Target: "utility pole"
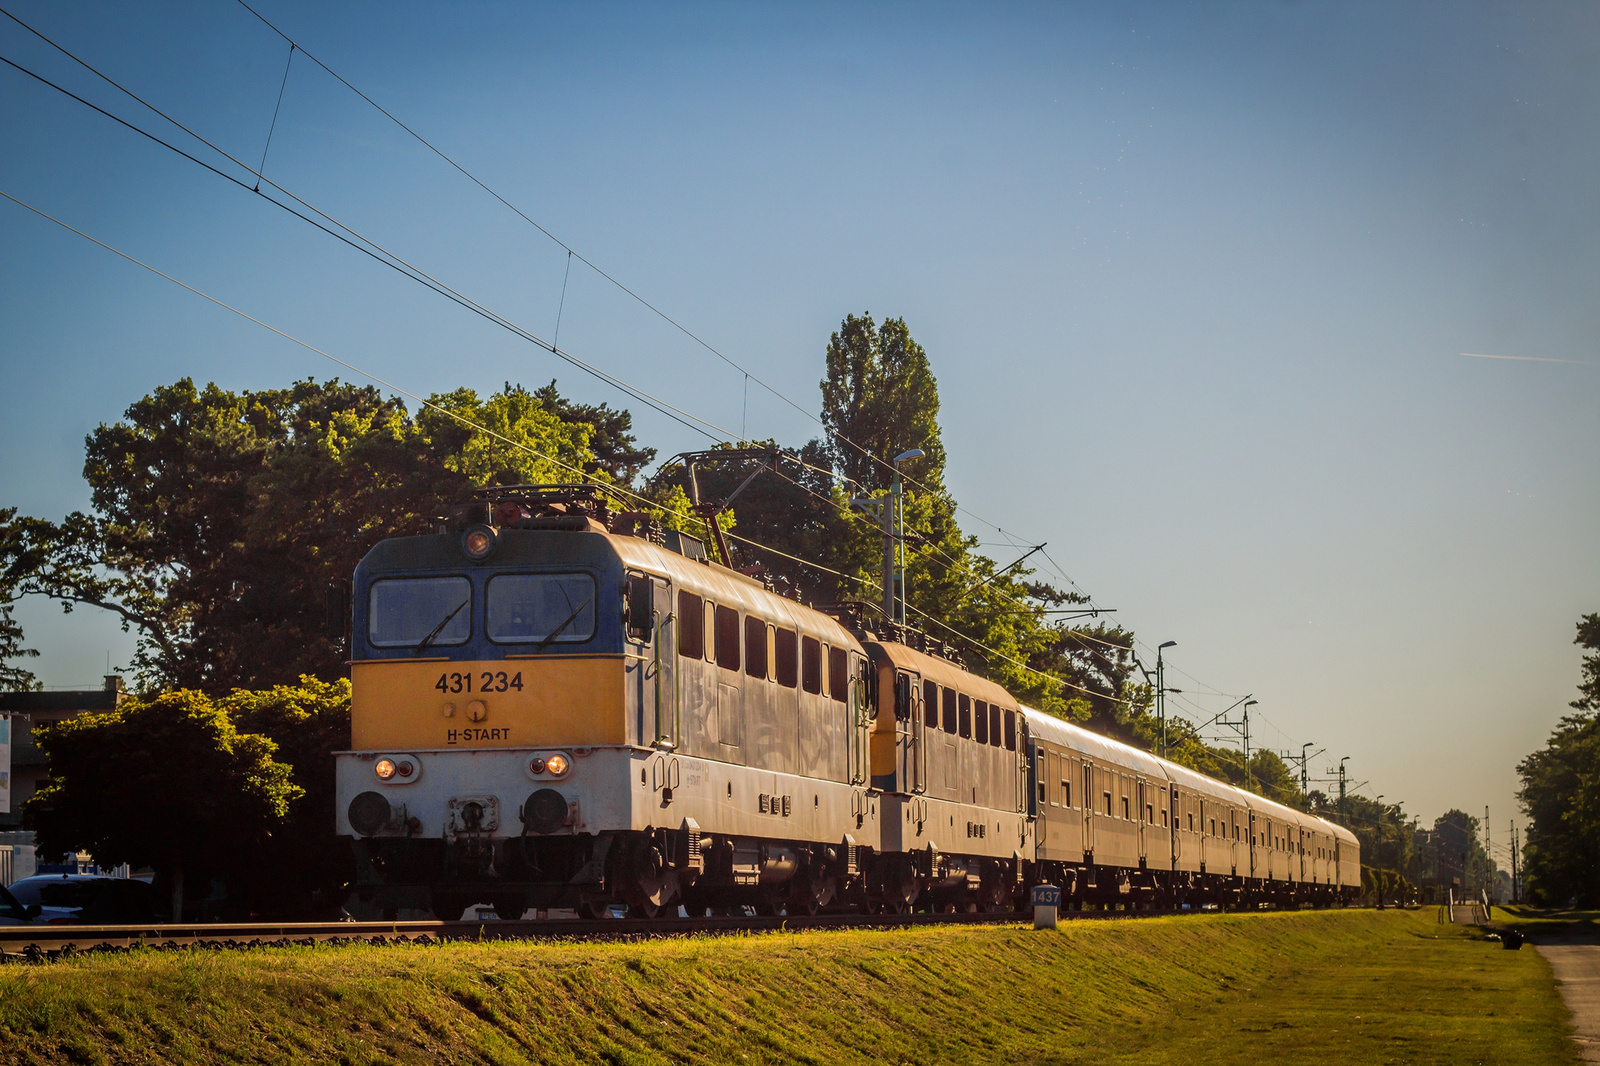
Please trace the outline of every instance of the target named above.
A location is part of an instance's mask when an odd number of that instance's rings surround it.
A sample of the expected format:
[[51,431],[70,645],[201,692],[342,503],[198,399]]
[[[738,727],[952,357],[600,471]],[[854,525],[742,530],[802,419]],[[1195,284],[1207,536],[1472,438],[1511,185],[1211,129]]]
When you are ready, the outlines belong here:
[[1246,774],[1247,788],[1253,781],[1253,774],[1250,763],[1250,747],[1249,708],[1259,702],[1248,698],[1243,704],[1241,719],[1237,721],[1223,719],[1216,721],[1218,725],[1226,726],[1232,728],[1242,736],[1244,766]]
[[[1164,649],[1176,646],[1177,641],[1165,641],[1158,646],[1158,653],[1155,684],[1159,734],[1158,742],[1161,757],[1166,758],[1168,751],[1165,708],[1165,696],[1168,691],[1177,692],[1181,690],[1166,688],[1164,681]],[[1147,680],[1149,675],[1145,673]]]
[[1342,816],[1345,814],[1346,802],[1346,771],[1345,764],[1349,758],[1348,756],[1342,758],[1338,767],[1339,801],[1339,809]]
[[1309,785],[1308,762],[1309,758],[1325,753],[1326,748],[1314,753],[1309,753],[1308,749],[1314,746],[1315,742],[1309,742],[1303,745],[1301,753],[1297,756],[1290,752],[1283,752],[1282,757],[1286,762],[1299,767],[1300,773],[1301,792],[1303,796],[1308,792]]
[[1512,845],[1511,859],[1512,871],[1512,903],[1520,903],[1520,878],[1518,848],[1518,837],[1514,819],[1510,824],[1510,833]]
[[903,461],[923,457],[925,453],[920,449],[910,449],[894,457],[892,461],[893,477],[887,496],[871,498],[852,498],[851,504],[878,517],[883,542],[882,585],[884,615],[887,622],[904,625],[906,620],[905,593],[903,487],[898,464]]
[[1484,870],[1485,889],[1491,902],[1493,902],[1494,884],[1491,875],[1493,864],[1491,845],[1492,841],[1491,834],[1490,809],[1487,804],[1485,808],[1484,831],[1484,851],[1485,855]]

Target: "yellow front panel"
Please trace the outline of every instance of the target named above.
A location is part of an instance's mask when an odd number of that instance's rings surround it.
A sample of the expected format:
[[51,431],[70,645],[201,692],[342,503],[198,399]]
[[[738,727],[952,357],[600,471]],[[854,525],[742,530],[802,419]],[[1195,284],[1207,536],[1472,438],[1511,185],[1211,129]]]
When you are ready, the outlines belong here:
[[424,750],[444,748],[514,748],[622,745],[625,741],[624,659],[620,656],[602,657],[543,657],[535,659],[458,662],[352,662],[352,746],[354,750]]

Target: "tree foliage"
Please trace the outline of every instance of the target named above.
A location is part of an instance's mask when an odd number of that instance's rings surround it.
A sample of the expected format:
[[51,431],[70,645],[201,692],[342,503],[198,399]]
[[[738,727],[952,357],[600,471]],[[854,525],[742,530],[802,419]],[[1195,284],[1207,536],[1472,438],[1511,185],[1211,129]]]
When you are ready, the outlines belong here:
[[[424,532],[448,503],[472,487],[495,481],[572,481],[582,469],[604,479],[627,471],[647,453],[633,447],[626,413],[571,404],[550,385],[535,394],[515,385],[485,399],[466,388],[435,396],[415,415],[373,388],[307,380],[286,389],[236,393],[185,379],[157,390],[129,407],[122,422],[98,427],[86,440],[85,476],[91,488],[93,509],[55,522],[0,512],[0,654],[24,654],[9,612],[15,597],[32,594],[111,610],[140,635],[135,664],[146,687],[195,688],[214,693],[294,683],[303,674],[331,681],[343,673],[343,634],[329,623],[329,590],[346,588],[356,563],[372,545],[387,537]],[[600,463],[589,443],[603,431],[608,458]],[[593,415],[604,427],[572,420]]]
[[244,879],[257,872],[261,850],[304,790],[293,782],[291,768],[275,759],[277,746],[265,736],[239,732],[228,710],[200,691],[176,690],[148,699],[130,698],[112,712],[80,716],[40,728],[34,734],[49,763],[50,781],[28,804],[42,854],[62,854],[86,848],[102,863],[153,867],[173,892],[175,919],[180,915],[185,882],[205,884],[210,877]]
[[1528,896],[1533,901],[1555,906],[1572,901],[1583,907],[1600,907],[1600,715],[1600,615],[1588,614],[1578,623],[1575,641],[1588,652],[1582,659],[1578,698],[1570,703],[1576,714],[1563,717],[1544,748],[1529,755],[1517,766],[1523,784],[1518,797],[1529,819],[1523,856]]

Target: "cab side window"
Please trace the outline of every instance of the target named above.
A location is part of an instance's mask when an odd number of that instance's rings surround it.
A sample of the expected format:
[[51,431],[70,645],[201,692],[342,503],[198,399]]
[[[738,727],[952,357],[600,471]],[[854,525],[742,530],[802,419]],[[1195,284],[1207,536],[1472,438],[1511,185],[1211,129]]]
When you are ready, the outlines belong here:
[[1016,727],[1016,712],[1012,710],[1005,710],[1004,715],[1004,745],[1007,751],[1016,751],[1017,746]]
[[999,747],[1001,743],[1001,712],[998,706],[990,704],[989,709],[989,744],[994,747]]
[[740,668],[740,629],[738,612],[734,608],[717,605],[715,609],[715,657],[719,666],[725,669],[736,671]]
[[986,745],[988,741],[988,705],[986,701],[979,700],[975,702],[975,712],[974,717],[975,733],[974,738],[977,743]]
[[830,696],[835,702],[847,703],[850,681],[848,655],[846,649],[829,647],[828,652],[828,667]]
[[821,672],[821,646],[819,641],[811,637],[804,637],[801,641],[801,680],[804,691],[814,694],[820,693],[822,689]]
[[957,693],[954,689],[944,688],[942,692],[942,728],[944,732],[954,735],[958,732]]
[[939,687],[934,681],[923,681],[923,690],[924,725],[931,730],[939,727]]
[[958,694],[958,735],[964,738],[970,738],[972,734],[971,700],[966,694]]
[[680,590],[678,594],[677,614],[678,618],[678,653],[685,657],[697,659],[704,657],[704,618],[703,601],[699,596],[689,592]]
[[778,627],[774,634],[776,659],[776,677],[779,685],[793,689],[798,683],[798,637],[796,631]]
[[745,639],[745,670],[748,675],[764,679],[769,676],[768,667],[766,624],[758,618],[746,616],[744,625]]

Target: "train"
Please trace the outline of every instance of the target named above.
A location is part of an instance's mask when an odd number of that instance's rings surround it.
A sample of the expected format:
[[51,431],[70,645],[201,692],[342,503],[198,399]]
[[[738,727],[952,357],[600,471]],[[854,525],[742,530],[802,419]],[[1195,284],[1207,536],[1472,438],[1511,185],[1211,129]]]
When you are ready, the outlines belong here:
[[1034,884],[1060,886],[1065,906],[1149,908],[1340,905],[1360,892],[1359,843],[1350,831],[1025,706],[1001,686],[966,669],[947,645],[849,604],[808,606],[709,556],[704,542],[625,508],[594,484],[483,488],[453,506],[430,534],[382,540],[356,566],[351,601],[351,750],[336,753],[335,832],[350,840],[357,866],[347,910],[366,919],[428,912],[451,921],[475,904],[510,919],[534,909],[570,908],[582,916],[737,913],[1010,911],[1023,907]]

